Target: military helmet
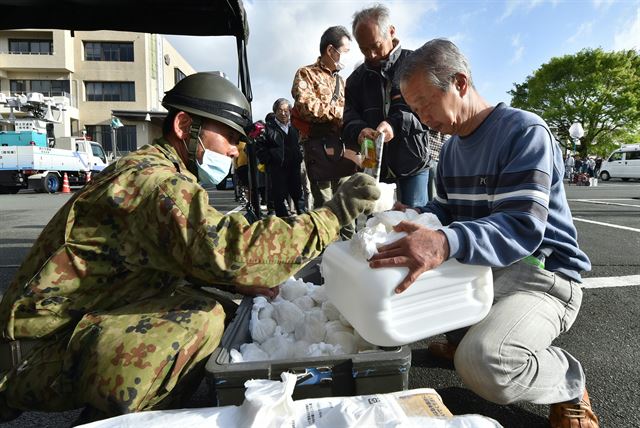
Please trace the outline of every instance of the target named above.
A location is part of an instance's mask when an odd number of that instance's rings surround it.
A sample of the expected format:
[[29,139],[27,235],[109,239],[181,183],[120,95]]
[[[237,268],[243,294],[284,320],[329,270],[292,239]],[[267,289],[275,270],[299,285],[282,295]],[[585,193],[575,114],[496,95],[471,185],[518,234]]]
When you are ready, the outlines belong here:
[[219,73],[215,72],[202,72],[187,76],[181,80],[170,90],[165,93],[162,104],[167,109],[172,108],[205,118],[213,119],[231,127],[246,137],[246,129],[252,125],[250,105],[243,93],[232,83]]

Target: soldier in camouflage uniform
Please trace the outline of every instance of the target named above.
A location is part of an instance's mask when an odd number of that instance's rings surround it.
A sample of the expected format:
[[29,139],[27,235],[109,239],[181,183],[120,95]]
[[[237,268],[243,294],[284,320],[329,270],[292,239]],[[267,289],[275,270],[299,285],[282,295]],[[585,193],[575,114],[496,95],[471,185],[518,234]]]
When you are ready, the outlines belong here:
[[197,73],[182,80],[162,99],[169,112],[163,128],[164,137],[116,161],[72,197],[56,214],[42,232],[0,303],[0,419],[9,420],[24,410],[59,411],[86,406],[93,418],[168,407],[184,387],[200,381],[205,358],[217,347],[224,329],[225,310],[212,296],[189,284],[236,286],[240,292],[274,295],[275,287],[315,257],[338,236],[339,226],[370,210],[379,193],[368,176],[355,176],[326,206],[304,215],[283,219],[274,216],[250,225],[241,213],[223,215],[210,206],[206,192],[197,181],[213,184],[226,176],[239,139],[246,136],[244,128],[250,124],[250,105],[240,91],[224,78],[212,73]]
[[[303,149],[312,134],[317,135],[325,133],[340,135],[345,102],[344,93],[345,84],[342,78],[338,73],[343,67],[340,61],[340,57],[349,52],[351,38],[347,30],[341,26],[329,27],[323,34],[320,43],[320,51],[321,55],[314,64],[304,66],[297,70],[292,87],[292,95],[294,99],[294,106],[291,119],[294,126],[298,129]],[[348,177],[337,177],[331,180],[318,180],[309,176],[310,188],[315,208],[324,205]],[[355,231],[355,226],[350,224],[342,228],[341,235],[347,239],[352,237]],[[345,157],[350,157],[359,164],[358,151],[348,147],[345,151]],[[338,93],[334,94],[337,86]],[[308,164],[306,170],[309,175]]]

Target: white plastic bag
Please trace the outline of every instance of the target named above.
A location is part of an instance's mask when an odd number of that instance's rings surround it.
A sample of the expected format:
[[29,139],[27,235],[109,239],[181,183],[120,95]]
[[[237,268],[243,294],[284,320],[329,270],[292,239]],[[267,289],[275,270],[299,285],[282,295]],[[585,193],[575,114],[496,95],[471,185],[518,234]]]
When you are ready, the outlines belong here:
[[295,410],[292,396],[295,386],[297,378],[294,374],[285,372],[281,374],[282,382],[277,382],[266,380],[251,380],[244,383],[247,389],[245,393],[245,401],[240,407],[239,416],[236,427],[265,428],[278,428],[286,426],[292,426],[291,421],[295,414]]
[[232,406],[132,413],[81,426],[85,428],[162,428],[173,426],[180,426],[192,428],[277,428],[281,427],[300,428],[308,427],[321,428],[358,428],[362,427],[397,428],[501,428],[495,420],[478,415],[468,415],[448,417],[433,417],[414,415],[407,415],[397,401],[404,396],[424,392],[437,395],[434,390],[422,389],[385,394],[368,395],[349,397],[334,397],[316,398],[293,401],[292,396],[297,380],[295,375],[288,373],[281,373],[282,382],[267,380],[250,380],[245,383],[245,402],[240,406]]

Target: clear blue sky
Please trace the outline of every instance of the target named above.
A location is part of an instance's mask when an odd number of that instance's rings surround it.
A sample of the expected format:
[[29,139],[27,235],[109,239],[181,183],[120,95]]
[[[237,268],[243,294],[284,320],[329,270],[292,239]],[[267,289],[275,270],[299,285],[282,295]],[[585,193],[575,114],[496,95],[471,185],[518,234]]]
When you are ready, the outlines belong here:
[[[507,91],[512,88],[514,82],[521,83],[538,68],[553,57],[576,53],[581,49],[601,47],[606,50],[640,49],[640,0],[606,1],[602,0],[568,1],[437,1],[380,1],[390,9],[392,20],[403,48],[416,48],[432,38],[443,37],[454,41],[470,60],[475,84],[481,94],[492,104],[511,101]],[[249,42],[249,62],[254,92],[254,118],[261,118],[268,112],[274,100],[280,97],[291,98],[290,92],[293,76],[298,67],[314,62],[317,56],[320,36],[327,27],[340,24],[350,29],[352,13],[374,3],[366,1],[308,0],[245,0],[251,34]],[[223,70],[234,80],[236,75],[235,42],[230,38],[201,38],[169,36],[169,40],[198,71]],[[342,75],[346,78],[362,57],[354,41]]]

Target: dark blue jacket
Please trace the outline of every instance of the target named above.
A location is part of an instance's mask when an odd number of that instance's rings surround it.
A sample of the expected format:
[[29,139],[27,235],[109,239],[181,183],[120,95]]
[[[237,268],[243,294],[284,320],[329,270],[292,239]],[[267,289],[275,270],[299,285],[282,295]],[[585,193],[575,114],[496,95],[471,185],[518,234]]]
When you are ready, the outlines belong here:
[[267,122],[265,131],[256,143],[257,155],[259,160],[266,165],[280,167],[287,165],[291,165],[295,166],[300,164],[303,157],[301,147],[299,141],[299,135],[297,130],[294,126],[290,124],[288,134],[286,134],[274,119]]
[[[345,90],[345,103],[343,131],[342,136],[345,142],[352,143],[357,142],[358,136],[362,129],[369,127],[375,129],[381,121],[385,120],[389,122],[393,129],[395,137],[385,145],[383,154],[382,177],[386,176],[385,172],[388,167],[395,176],[409,176],[414,175],[428,167],[429,158],[428,143],[428,128],[422,125],[419,120],[406,103],[400,92],[399,83],[396,78],[396,74],[405,59],[412,51],[403,49],[398,46],[392,52],[379,71],[369,68],[365,63],[359,66],[347,79]],[[389,94],[390,101],[389,114],[385,117],[383,106],[384,102],[385,86],[387,82],[391,84]]]

